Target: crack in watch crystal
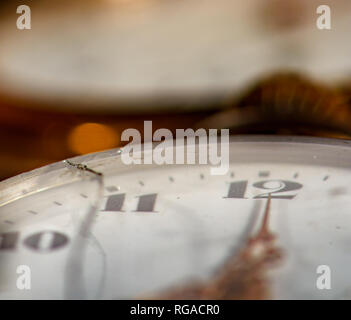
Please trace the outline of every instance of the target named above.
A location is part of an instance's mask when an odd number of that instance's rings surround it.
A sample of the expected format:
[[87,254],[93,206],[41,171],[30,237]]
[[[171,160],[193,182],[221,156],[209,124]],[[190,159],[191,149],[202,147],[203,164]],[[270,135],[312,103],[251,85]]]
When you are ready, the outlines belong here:
[[101,296],[103,289],[105,280],[106,264],[106,255],[102,247],[96,238],[91,232],[94,221],[97,214],[103,198],[104,188],[104,175],[90,168],[86,165],[79,163],[74,163],[68,160],[63,161],[77,170],[90,173],[94,175],[93,181],[96,181],[98,185],[96,192],[96,198],[94,204],[90,206],[87,212],[82,219],[77,233],[73,240],[66,266],[65,275],[65,298],[70,299],[83,299],[87,298],[83,276],[83,263],[87,245],[88,238],[94,243],[102,257],[103,265],[103,271],[95,298],[97,298]]

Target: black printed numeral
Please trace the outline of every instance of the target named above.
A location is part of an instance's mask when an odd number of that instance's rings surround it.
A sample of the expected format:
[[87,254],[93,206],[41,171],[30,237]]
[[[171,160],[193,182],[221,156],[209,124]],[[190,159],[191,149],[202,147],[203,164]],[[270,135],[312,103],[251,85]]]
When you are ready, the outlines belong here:
[[[155,194],[150,194],[138,196],[138,201],[137,206],[134,212],[155,212],[154,209],[156,201],[157,195],[157,194],[153,193]],[[115,195],[112,195],[108,196],[105,207],[102,211],[123,212],[123,207],[125,200],[125,194],[119,194]]]
[[245,198],[246,188],[247,190],[248,181],[237,181],[239,182],[234,182],[230,183],[230,185],[227,197],[225,198],[238,198],[240,199]]
[[[261,181],[251,184],[255,188],[265,190],[270,190],[270,192],[264,192],[252,198],[257,199],[264,199],[269,197],[270,195],[272,199],[293,199],[297,194],[287,195],[280,194],[293,191],[301,189],[303,185],[299,183],[285,180],[265,180]],[[229,188],[228,195],[224,198],[231,198],[246,199],[245,195],[247,190],[248,185],[248,181],[238,181],[236,182],[231,182]],[[277,186],[272,186],[272,184],[280,184]]]
[[[41,231],[43,232],[38,232],[26,237],[23,241],[24,245],[28,248],[40,252],[50,252],[63,247],[68,244],[69,238],[64,234],[59,232],[53,231]],[[0,234],[0,250],[15,250],[19,242],[19,232],[10,232],[6,233]]]
[[[296,195],[297,194],[289,195],[282,195],[277,193],[279,193],[288,192],[298,190],[302,188],[302,186],[300,183],[288,181],[286,180],[281,180],[277,181],[271,180],[269,181],[263,181],[255,183],[252,185],[256,188],[267,190],[273,190],[271,189],[275,190],[270,192],[264,193],[256,196],[254,197],[258,199],[261,198],[268,198],[270,194],[272,199],[293,199]],[[269,182],[277,182],[280,184],[279,187],[269,187]]]
[[0,250],[10,250],[15,249],[18,241],[19,232],[7,232],[9,233],[4,233],[0,235]]
[[154,212],[154,208],[156,200],[157,194],[149,194],[147,195],[139,196],[138,203],[137,207],[136,212]]

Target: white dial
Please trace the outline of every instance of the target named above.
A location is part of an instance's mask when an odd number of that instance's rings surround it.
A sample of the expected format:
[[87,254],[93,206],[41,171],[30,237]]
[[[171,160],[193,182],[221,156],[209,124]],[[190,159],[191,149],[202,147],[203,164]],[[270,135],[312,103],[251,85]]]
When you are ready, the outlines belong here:
[[[4,181],[0,185],[0,298],[62,299],[67,298],[100,298],[113,299],[149,297],[186,297],[193,287],[205,288],[201,297],[214,298],[236,298],[250,291],[255,284],[260,287],[260,295],[250,298],[349,298],[351,286],[350,275],[351,256],[349,252],[351,217],[350,210],[351,142],[325,139],[252,137],[233,138],[230,144],[230,170],[225,176],[210,175],[210,166],[204,165],[124,165],[121,161],[121,150],[114,150],[73,159],[65,163],[59,163]],[[20,265],[29,266],[31,273],[31,290],[19,290],[16,270]],[[323,290],[318,287],[318,266],[327,266],[331,272],[331,289]],[[214,284],[221,275],[227,279],[220,287],[224,295],[210,295],[205,289]],[[255,247],[251,245],[263,229],[270,235]],[[269,207],[269,218],[265,223],[264,213],[268,203]],[[251,270],[243,269],[243,264],[256,266]],[[257,284],[239,279],[253,279],[259,279]]]

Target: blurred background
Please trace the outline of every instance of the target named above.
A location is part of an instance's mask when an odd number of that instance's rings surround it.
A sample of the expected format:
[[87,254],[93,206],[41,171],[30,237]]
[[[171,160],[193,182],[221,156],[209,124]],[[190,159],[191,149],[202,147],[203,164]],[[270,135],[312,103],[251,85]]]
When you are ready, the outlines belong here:
[[[120,135],[125,128],[136,128],[142,131],[144,120],[153,120],[153,130],[160,128],[170,129],[195,127],[201,124],[205,127],[231,127],[233,133],[288,133],[349,138],[351,130],[350,102],[351,50],[351,2],[347,0],[329,0],[322,3],[318,0],[119,0],[0,0],[0,180],[57,161],[73,156],[121,146]],[[31,30],[17,30],[17,6],[24,4],[31,7]],[[331,30],[319,30],[316,25],[318,17],[316,10],[321,4],[331,6]]]

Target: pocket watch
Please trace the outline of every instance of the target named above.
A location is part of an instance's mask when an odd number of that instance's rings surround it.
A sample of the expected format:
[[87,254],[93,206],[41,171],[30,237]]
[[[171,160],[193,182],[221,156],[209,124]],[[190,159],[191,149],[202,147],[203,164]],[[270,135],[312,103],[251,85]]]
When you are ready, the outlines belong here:
[[[60,1],[53,10],[52,1],[39,1],[32,5],[33,27],[29,32],[15,31],[11,13],[13,4],[2,5],[5,18],[1,20],[0,91],[4,136],[1,164],[9,175],[55,160],[62,160],[0,182],[0,299],[349,299],[351,294],[349,242],[351,154],[350,95],[347,70],[350,66],[348,32],[351,21],[346,13],[349,3],[345,1],[334,1],[335,27],[328,33],[321,33],[315,26],[317,1],[266,1],[263,7],[261,1],[202,1],[201,6],[194,0],[176,2],[154,1],[115,1]],[[229,169],[225,175],[211,175],[211,166],[206,164],[160,165],[153,164],[125,165],[121,159],[126,150],[116,138],[124,128],[139,126],[145,119],[158,121],[155,128],[230,128]],[[5,156],[20,146],[35,157],[25,164],[19,150],[14,157]],[[88,148],[96,136],[97,131],[107,145],[98,144],[97,150],[113,148],[95,153]],[[139,152],[140,159],[149,156],[154,147]],[[196,157],[201,143],[195,142]],[[170,145],[173,155],[178,147]]]
[[[350,180],[351,143],[347,140],[336,139],[276,136],[232,136],[230,143],[230,169],[226,175],[211,175],[209,165],[125,165],[121,160],[122,148],[84,156],[57,163],[0,182],[0,299],[130,299],[138,298],[199,299],[299,299],[350,298],[349,266]],[[18,267],[24,265],[30,269],[30,290],[18,288],[22,275],[17,273]],[[321,268],[327,268],[328,274],[319,274]]]

